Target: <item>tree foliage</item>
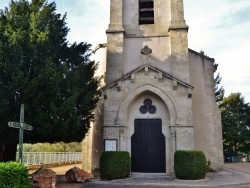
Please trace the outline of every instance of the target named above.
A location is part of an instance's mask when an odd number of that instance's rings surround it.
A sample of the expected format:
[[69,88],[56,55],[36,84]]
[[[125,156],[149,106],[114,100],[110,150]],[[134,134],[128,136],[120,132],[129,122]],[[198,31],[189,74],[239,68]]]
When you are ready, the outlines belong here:
[[17,1],[11,0],[9,7],[0,11],[0,118],[0,155],[3,159],[10,158],[8,147],[16,148],[16,144],[18,139],[18,131],[7,127],[8,121],[19,121],[20,108],[21,104],[25,104],[25,123],[33,125],[34,131],[24,131],[24,141],[32,143],[41,142],[64,142],[81,141],[89,128],[90,122],[93,118],[93,111],[99,99],[100,92],[98,90],[99,82],[98,78],[94,77],[94,73],[97,67],[95,62],[90,61],[90,45],[84,42],[70,44],[67,40],[67,36],[69,29],[66,24],[66,15],[56,14],[56,3],[49,3],[44,0],[21,0]]
[[26,152],[81,152],[82,150],[82,143],[80,142],[72,142],[70,143],[58,142],[56,143],[44,143],[28,144],[24,144],[23,147],[23,151]]
[[249,103],[245,103],[244,98],[240,93],[233,93],[227,97],[224,98],[222,102],[221,110],[222,114],[223,136],[224,144],[224,151],[226,155],[231,155],[235,154],[239,152],[246,152],[250,150],[250,107]]
[[222,77],[221,78],[220,73],[218,73],[215,78],[214,80],[214,84],[215,98],[216,102],[219,106],[220,108],[223,99],[224,97],[225,91],[222,85],[221,87],[220,85]]

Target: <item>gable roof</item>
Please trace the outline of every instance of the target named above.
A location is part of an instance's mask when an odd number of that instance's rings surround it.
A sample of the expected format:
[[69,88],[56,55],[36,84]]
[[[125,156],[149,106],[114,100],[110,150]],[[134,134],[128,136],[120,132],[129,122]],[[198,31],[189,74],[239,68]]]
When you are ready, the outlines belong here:
[[134,69],[127,73],[123,76],[116,80],[108,84],[104,87],[103,88],[103,89],[107,89],[110,88],[118,83],[118,82],[128,78],[129,77],[133,74],[142,70],[146,67],[147,67],[159,73],[160,73],[170,79],[175,81],[180,84],[187,87],[188,88],[193,89],[194,87],[187,83],[188,82],[183,81],[180,79],[176,77],[175,77],[169,73],[162,70],[158,68],[148,64],[146,64],[141,66],[140,66]]

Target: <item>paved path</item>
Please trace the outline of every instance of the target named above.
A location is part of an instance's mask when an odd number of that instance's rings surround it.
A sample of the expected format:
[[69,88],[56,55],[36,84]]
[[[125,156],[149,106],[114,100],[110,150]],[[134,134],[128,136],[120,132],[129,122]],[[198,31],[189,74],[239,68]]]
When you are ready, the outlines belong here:
[[169,187],[178,188],[206,188],[210,187],[219,188],[243,188],[250,187],[250,163],[229,163],[225,165],[223,170],[217,173],[208,173],[206,179],[202,180],[179,180],[164,176],[160,176],[152,178],[153,177],[133,177],[125,179],[120,180],[106,181],[101,181],[98,179],[94,179],[89,182],[82,183],[76,184],[70,184],[62,180],[58,180],[57,188],[116,188],[120,187],[125,188],[142,188],[140,187],[151,188]]

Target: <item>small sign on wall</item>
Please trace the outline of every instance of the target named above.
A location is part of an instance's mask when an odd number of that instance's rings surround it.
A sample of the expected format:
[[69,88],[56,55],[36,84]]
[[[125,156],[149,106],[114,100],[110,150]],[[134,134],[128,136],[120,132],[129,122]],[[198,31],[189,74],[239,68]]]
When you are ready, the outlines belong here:
[[117,151],[117,140],[112,139],[114,140],[109,140],[108,139],[104,140],[105,144],[104,142],[105,149],[104,147],[105,151]]

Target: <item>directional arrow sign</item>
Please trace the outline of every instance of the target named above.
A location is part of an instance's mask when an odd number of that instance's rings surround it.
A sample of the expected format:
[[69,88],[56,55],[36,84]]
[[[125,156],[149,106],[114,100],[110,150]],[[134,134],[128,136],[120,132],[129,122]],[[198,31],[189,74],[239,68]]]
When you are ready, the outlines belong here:
[[33,130],[33,127],[27,124],[23,124],[22,128],[20,125],[20,123],[14,122],[8,122],[8,126],[11,127],[16,128],[20,128],[27,130]]
[[33,130],[33,127],[32,126],[27,124],[23,124],[23,129],[28,130]]
[[22,165],[23,161],[23,134],[24,130],[33,130],[33,127],[29,125],[25,124],[24,123],[24,104],[21,105],[20,117],[20,121],[19,123],[17,122],[8,122],[8,126],[14,128],[19,128],[19,160]]
[[20,123],[14,122],[8,122],[8,126],[11,127],[16,128],[20,128]]

